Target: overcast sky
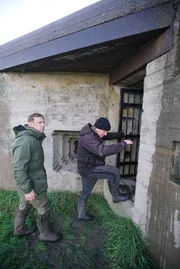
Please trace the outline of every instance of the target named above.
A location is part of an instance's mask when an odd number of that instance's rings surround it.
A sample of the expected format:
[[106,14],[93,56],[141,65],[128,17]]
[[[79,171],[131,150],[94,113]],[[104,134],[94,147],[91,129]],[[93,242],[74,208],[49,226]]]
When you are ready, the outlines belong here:
[[100,0],[0,0],[0,45],[17,38],[23,35],[46,25],[61,18],[96,2]]

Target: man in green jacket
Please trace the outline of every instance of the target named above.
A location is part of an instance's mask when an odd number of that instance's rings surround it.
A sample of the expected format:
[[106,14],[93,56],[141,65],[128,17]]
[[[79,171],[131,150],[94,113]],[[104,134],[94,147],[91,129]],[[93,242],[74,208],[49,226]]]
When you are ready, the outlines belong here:
[[13,128],[15,135],[15,141],[13,147],[13,173],[19,196],[20,200],[19,208],[16,213],[14,223],[14,235],[27,235],[33,233],[35,229],[31,227],[24,226],[27,217],[30,209],[33,207],[38,210],[37,224],[40,234],[39,238],[43,241],[49,241],[54,242],[61,238],[61,235],[50,231],[49,226],[50,204],[47,194],[48,185],[46,172],[44,166],[44,152],[42,146],[42,142],[46,136],[44,135],[45,123],[44,116],[38,113],[34,113],[28,117],[28,124],[24,126],[20,125]]

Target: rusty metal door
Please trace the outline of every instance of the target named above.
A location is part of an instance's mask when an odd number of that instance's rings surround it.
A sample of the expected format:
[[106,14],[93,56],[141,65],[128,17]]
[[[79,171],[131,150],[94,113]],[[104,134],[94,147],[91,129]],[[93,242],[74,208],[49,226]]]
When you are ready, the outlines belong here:
[[125,89],[121,89],[120,115],[119,116],[119,131],[123,131],[125,135],[125,139],[129,139],[133,141],[133,145],[128,145],[127,149],[121,153],[117,155],[117,166],[120,170],[121,176],[124,177],[135,177],[137,173],[138,161],[139,146],[140,136],[141,121],[142,109],[143,91],[141,90]]

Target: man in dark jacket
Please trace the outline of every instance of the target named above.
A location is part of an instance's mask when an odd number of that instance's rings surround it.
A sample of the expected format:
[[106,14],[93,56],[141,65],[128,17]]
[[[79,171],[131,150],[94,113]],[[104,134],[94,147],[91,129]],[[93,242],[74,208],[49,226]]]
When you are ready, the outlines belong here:
[[92,220],[95,218],[93,216],[86,213],[86,206],[88,198],[92,190],[98,179],[108,179],[108,184],[112,199],[114,203],[125,201],[129,198],[129,195],[124,195],[119,193],[119,189],[120,173],[118,168],[114,166],[105,165],[105,157],[116,154],[124,150],[128,144],[134,143],[130,140],[124,140],[124,141],[109,145],[104,145],[102,140],[120,139],[125,135],[121,132],[122,133],[108,133],[111,127],[108,119],[102,117],[97,120],[93,126],[89,123],[83,127],[80,133],[80,139],[78,145],[77,157],[78,163],[78,171],[82,178],[82,190],[79,197],[78,202],[78,220]]
[[47,188],[48,188],[46,172],[44,166],[44,152],[42,146],[42,142],[46,136],[45,137],[44,130],[44,125],[45,123],[43,115],[38,113],[34,113],[28,117],[28,125],[20,125],[13,128],[15,135],[15,141],[13,147],[13,173],[19,196],[20,200],[19,208],[16,213],[14,223],[14,235],[26,235],[30,234],[34,232],[34,228],[25,226],[25,221],[29,213],[29,210],[33,207],[38,210],[37,225],[40,233],[39,238],[43,241],[49,241],[53,242],[60,239],[61,235],[50,231],[49,226],[50,204],[49,200],[47,196]]

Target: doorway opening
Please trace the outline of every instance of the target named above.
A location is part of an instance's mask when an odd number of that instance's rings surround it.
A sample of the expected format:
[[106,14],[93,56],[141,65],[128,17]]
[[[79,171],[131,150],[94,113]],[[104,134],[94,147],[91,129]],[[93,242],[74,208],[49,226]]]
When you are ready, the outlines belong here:
[[117,155],[116,164],[120,171],[121,177],[120,187],[120,191],[125,192],[130,191],[132,195],[131,201],[134,201],[135,193],[136,182],[136,178],[138,170],[138,161],[139,153],[140,137],[141,125],[143,98],[143,87],[145,75],[145,69],[144,69],[129,77],[122,81],[120,85],[121,86],[120,95],[120,105],[119,114],[118,131],[124,131],[124,140],[132,140],[133,144],[127,146],[126,150]]
[[120,154],[117,155],[117,166],[120,170],[121,176],[126,178],[128,177],[135,178],[137,174],[138,160],[139,147],[141,122],[142,108],[143,92],[142,90],[126,89],[121,89],[121,96],[119,122],[119,131],[123,131],[126,139],[134,141],[132,145],[128,145],[127,149]]

